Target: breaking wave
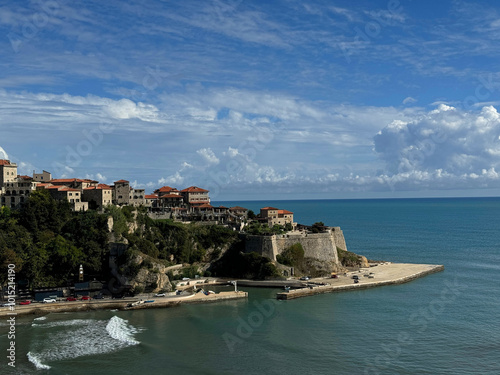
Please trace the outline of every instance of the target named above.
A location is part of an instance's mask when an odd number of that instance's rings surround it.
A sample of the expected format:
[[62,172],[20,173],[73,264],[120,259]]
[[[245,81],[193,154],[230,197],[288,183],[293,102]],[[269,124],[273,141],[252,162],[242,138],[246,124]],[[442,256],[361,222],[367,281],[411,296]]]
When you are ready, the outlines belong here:
[[[44,369],[51,368],[45,363],[56,361],[75,358],[90,355],[110,353],[140,343],[133,337],[139,330],[128,324],[126,320],[114,316],[108,320],[77,319],[64,321],[59,321],[32,325],[36,328],[39,333],[44,332],[40,340],[36,340],[27,356],[37,369]],[[48,337],[44,329],[47,329],[50,335]]]

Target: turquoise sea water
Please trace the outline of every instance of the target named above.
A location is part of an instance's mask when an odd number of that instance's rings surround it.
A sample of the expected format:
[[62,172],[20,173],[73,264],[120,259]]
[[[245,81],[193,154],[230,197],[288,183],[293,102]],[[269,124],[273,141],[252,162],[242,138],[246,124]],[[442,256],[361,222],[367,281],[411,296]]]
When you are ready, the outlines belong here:
[[[225,206],[238,204],[256,211],[261,207],[269,205],[294,211],[296,222],[308,224],[318,221],[343,228],[349,250],[364,254],[369,258],[401,262],[444,264],[447,270],[406,284],[352,292],[322,295],[290,301],[277,302],[274,298],[277,290],[245,288],[250,293],[248,301],[237,301],[133,312],[103,311],[91,313],[50,314],[43,318],[18,318],[16,345],[16,370],[10,371],[5,357],[0,358],[0,374],[226,374],[500,374],[500,198],[495,198],[454,199],[348,200],[239,202],[222,202]],[[1,343],[4,354],[7,347],[6,322],[0,322]]]

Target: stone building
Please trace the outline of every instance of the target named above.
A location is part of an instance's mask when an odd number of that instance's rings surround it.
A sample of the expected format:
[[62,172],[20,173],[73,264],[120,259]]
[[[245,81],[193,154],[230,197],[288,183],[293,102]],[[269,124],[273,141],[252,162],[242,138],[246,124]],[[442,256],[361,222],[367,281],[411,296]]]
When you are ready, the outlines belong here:
[[84,189],[83,188],[82,201],[87,202],[90,209],[98,209],[100,210],[107,206],[112,204],[113,195],[112,192],[113,191],[111,187],[105,184],[99,184],[96,186],[90,186]]
[[260,209],[260,213],[258,219],[260,221],[266,223],[270,227],[277,225],[285,226],[287,224],[291,224],[294,228],[296,224],[293,221],[293,212],[286,210],[276,208],[272,207],[265,207]]

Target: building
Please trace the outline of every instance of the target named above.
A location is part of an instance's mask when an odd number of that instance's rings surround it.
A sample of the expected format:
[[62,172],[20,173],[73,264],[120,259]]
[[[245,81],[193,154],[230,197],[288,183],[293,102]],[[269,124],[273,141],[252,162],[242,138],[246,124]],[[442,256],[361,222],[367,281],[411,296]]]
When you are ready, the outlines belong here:
[[7,182],[13,182],[16,180],[17,174],[17,164],[13,163],[12,163],[8,160],[0,159],[0,187],[5,186],[3,185]]
[[82,192],[78,189],[71,188],[64,186],[60,186],[54,185],[46,188],[46,189],[54,200],[67,200],[70,204],[73,211],[84,211],[88,210],[88,202],[82,202]]
[[143,205],[143,207],[146,203],[145,196],[145,189],[140,189],[130,188],[129,197],[129,203],[127,204],[134,206],[139,206]]
[[272,207],[265,207],[260,209],[260,213],[258,219],[260,221],[266,223],[270,227],[277,225],[285,226],[287,224],[291,224],[293,228],[297,225],[293,221],[293,212],[286,210],[276,208]]
[[130,201],[130,186],[129,181],[125,180],[121,180],[115,181],[113,187],[113,203],[117,205],[128,205]]
[[184,202],[187,203],[191,211],[195,209],[196,207],[201,205],[210,204],[209,191],[195,186],[192,186],[184,189],[180,192],[184,199]]
[[34,170],[33,173],[33,180],[37,182],[46,183],[53,179],[51,173],[44,170],[42,171],[44,172],[36,174]]
[[100,210],[107,206],[112,204],[113,196],[113,189],[109,186],[105,184],[99,184],[96,186],[90,186],[84,189],[83,188],[82,201],[87,202],[90,209],[98,209]]

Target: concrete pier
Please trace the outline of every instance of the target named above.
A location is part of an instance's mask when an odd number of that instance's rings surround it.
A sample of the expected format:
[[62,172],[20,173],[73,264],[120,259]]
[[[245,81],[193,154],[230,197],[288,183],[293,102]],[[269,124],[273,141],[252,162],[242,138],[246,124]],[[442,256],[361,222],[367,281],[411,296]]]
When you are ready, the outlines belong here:
[[[299,289],[291,289],[290,291],[277,294],[277,299],[284,300],[289,300],[319,294],[364,289],[381,286],[402,284],[424,276],[445,270],[443,265],[409,264],[385,263],[375,267],[367,268],[354,272],[350,272],[345,275],[341,275],[336,279],[315,279],[311,280],[307,287]],[[359,282],[355,283],[353,278],[354,274],[358,276]]]
[[130,298],[115,300],[102,300],[80,301],[49,303],[33,303],[29,305],[16,305],[14,311],[7,307],[0,307],[0,317],[12,316],[31,315],[41,315],[53,312],[72,312],[115,309],[120,310],[130,310],[150,308],[162,308],[178,306],[182,304],[203,303],[209,303],[221,301],[248,298],[248,293],[241,291],[236,292],[232,291],[206,295],[201,293],[185,296],[159,297],[151,298],[155,301],[151,303],[144,303],[131,307],[129,305],[139,301],[139,298]]

